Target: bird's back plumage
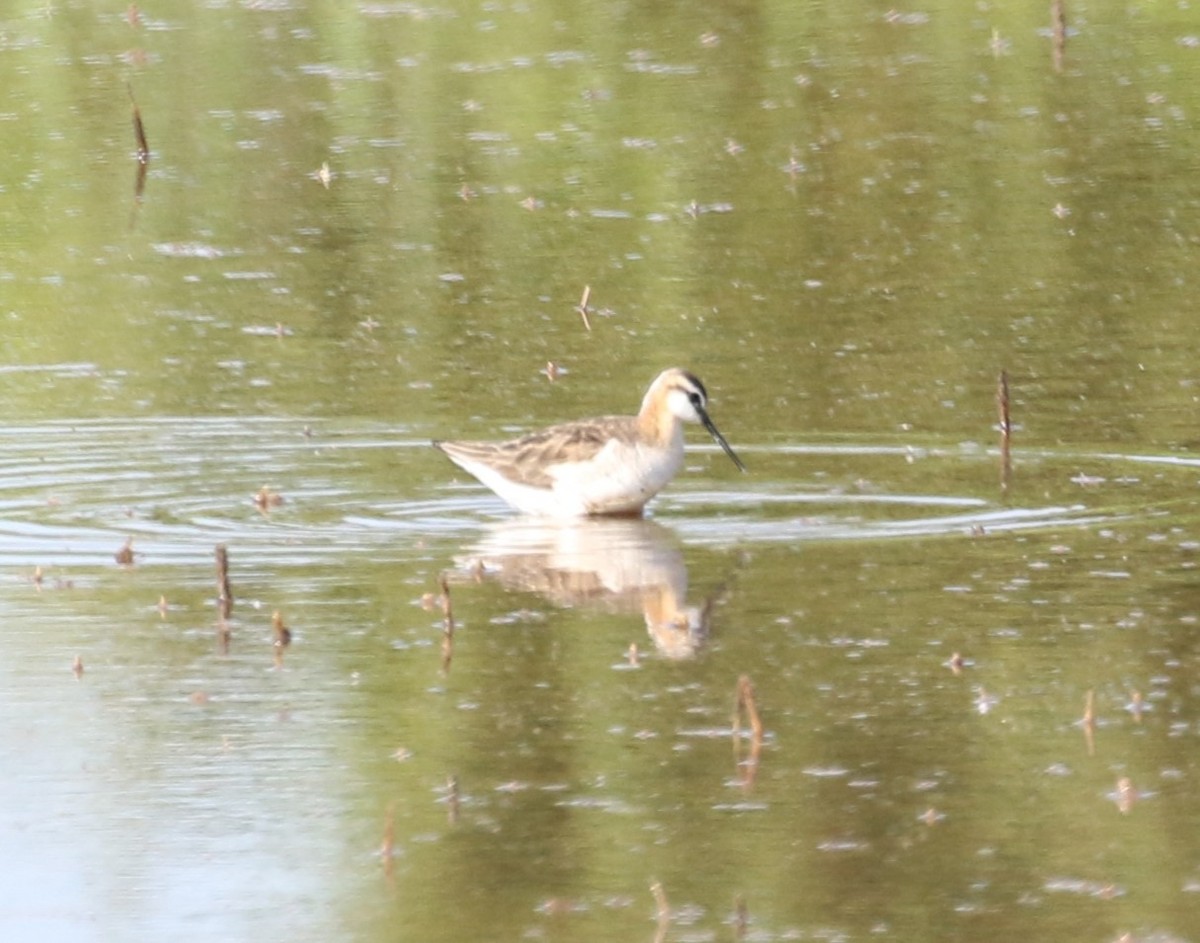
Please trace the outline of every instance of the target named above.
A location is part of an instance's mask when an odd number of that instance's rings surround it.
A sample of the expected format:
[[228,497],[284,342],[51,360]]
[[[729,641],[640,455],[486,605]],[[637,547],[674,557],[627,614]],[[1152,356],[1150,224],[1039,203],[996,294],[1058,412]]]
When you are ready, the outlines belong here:
[[706,413],[706,391],[698,379],[681,369],[664,370],[649,388],[637,416],[609,416],[557,424],[508,441],[436,441],[432,443],[456,463],[518,509],[531,513],[564,516],[640,513],[647,502],[673,478],[683,464],[683,421],[701,421],[740,468],[744,468]]

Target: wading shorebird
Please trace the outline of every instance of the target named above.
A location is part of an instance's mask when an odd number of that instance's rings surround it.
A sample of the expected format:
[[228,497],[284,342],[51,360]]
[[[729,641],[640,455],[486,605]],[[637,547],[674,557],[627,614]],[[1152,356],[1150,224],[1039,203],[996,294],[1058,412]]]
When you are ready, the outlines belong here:
[[598,515],[639,515],[647,503],[680,471],[684,456],[683,422],[700,422],[743,473],[746,469],[706,412],[707,392],[699,379],[683,369],[671,368],[661,373],[648,388],[637,416],[608,416],[563,423],[505,442],[433,441],[433,445],[515,508],[527,513],[563,517]]

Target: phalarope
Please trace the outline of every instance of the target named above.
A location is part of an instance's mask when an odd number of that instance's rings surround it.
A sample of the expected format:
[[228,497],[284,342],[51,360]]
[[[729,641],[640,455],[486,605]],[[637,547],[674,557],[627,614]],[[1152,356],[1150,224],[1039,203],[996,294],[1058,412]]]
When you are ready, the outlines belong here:
[[610,416],[563,423],[505,442],[436,441],[432,444],[512,506],[527,513],[563,517],[595,515],[636,515],[681,469],[684,455],[683,422],[700,422],[743,473],[746,468],[707,414],[707,392],[699,379],[685,370],[673,367],[661,373],[648,388],[637,416]]

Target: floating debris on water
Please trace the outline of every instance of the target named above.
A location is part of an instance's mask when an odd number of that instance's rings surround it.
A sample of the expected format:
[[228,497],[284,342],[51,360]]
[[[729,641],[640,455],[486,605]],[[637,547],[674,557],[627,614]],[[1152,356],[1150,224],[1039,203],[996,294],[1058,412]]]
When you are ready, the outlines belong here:
[[999,698],[989,695],[983,686],[978,686],[976,690],[976,696],[974,700],[974,704],[978,713],[982,715],[987,715],[995,705],[999,702]]
[[114,555],[117,564],[126,568],[134,566],[136,554],[133,548],[133,537],[127,537],[123,545]]
[[1119,811],[1123,814],[1128,814],[1137,800],[1140,798],[1140,794],[1129,777],[1120,777],[1117,782],[1115,792],[1113,796]]
[[280,494],[273,491],[269,486],[265,485],[254,495],[254,503],[258,510],[265,515],[273,508],[281,506],[284,502],[284,497]]
[[282,667],[283,654],[285,649],[289,646],[292,640],[292,633],[290,629],[284,622],[280,610],[274,610],[272,617],[272,625],[274,660],[276,669]]

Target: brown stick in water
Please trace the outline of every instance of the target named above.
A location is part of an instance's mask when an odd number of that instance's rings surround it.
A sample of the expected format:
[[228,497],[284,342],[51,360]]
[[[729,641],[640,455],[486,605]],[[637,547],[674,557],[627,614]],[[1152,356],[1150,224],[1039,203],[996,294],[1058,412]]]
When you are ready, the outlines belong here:
[[229,573],[228,553],[226,545],[218,544],[215,549],[215,555],[217,571],[218,597],[218,605],[221,619],[226,620],[230,618],[233,605],[233,598],[230,586]]

